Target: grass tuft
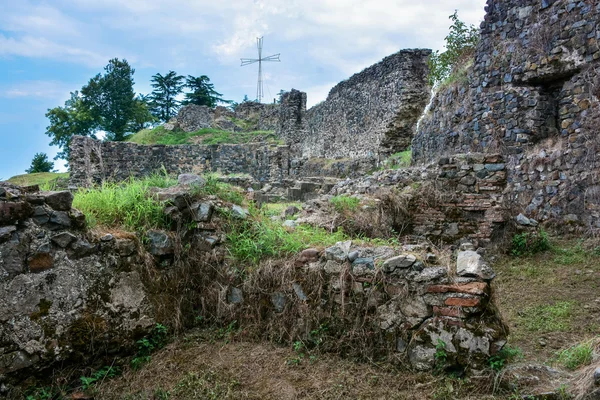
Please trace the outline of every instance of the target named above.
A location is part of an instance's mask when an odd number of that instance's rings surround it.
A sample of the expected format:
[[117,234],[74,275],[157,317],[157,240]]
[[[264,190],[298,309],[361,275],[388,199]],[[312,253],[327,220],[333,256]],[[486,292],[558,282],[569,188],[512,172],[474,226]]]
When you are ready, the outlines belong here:
[[575,370],[582,366],[591,364],[593,359],[594,347],[592,341],[588,341],[568,348],[558,353],[556,360],[561,365],[570,370]]
[[155,174],[149,177],[137,180],[132,178],[128,181],[120,183],[113,183],[105,182],[101,186],[77,192],[74,197],[73,206],[83,212],[86,216],[86,221],[89,229],[99,225],[107,227],[122,227],[128,230],[137,231],[148,229],[165,227],[168,222],[163,212],[163,205],[149,196],[149,187],[167,187],[175,185],[178,181],[165,175]]
[[351,196],[339,195],[340,196],[335,196],[330,199],[330,203],[334,206],[335,210],[339,212],[351,211],[355,211],[358,207],[360,203],[360,199]]
[[520,317],[526,328],[530,331],[550,332],[563,331],[567,331],[571,329],[571,318],[574,307],[574,302],[570,301],[559,301],[551,305],[541,305],[527,308],[521,313]]

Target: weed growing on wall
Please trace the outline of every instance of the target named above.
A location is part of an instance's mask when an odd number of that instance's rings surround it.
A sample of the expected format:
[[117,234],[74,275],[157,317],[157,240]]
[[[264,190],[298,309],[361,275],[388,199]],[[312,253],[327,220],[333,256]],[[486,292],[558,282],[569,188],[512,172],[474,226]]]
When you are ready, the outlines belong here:
[[86,216],[86,222],[90,228],[97,225],[108,226],[121,226],[129,230],[136,231],[147,229],[164,227],[168,222],[163,212],[163,205],[151,197],[149,187],[167,187],[176,184],[176,180],[163,175],[156,174],[147,178],[141,179],[133,179],[120,183],[105,182],[101,186],[77,192],[74,197],[73,206],[83,212]]
[[476,46],[479,40],[479,30],[473,25],[468,26],[459,19],[457,10],[449,18],[452,22],[449,33],[445,38],[446,43],[444,52],[436,51],[431,54],[429,61],[429,82],[432,87],[439,84],[448,79],[455,73],[461,70],[464,65],[468,63],[473,56]]

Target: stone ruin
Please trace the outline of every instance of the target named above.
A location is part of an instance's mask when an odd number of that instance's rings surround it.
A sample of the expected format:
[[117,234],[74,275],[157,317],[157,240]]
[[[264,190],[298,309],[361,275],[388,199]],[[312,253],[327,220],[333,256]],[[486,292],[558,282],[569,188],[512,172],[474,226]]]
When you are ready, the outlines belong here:
[[[323,249],[307,249],[276,268],[266,265],[254,270],[244,277],[234,273],[225,256],[224,236],[227,217],[213,210],[229,208],[233,218],[246,219],[248,213],[238,205],[224,202],[214,196],[192,195],[190,183],[203,185],[200,176],[180,175],[180,185],[166,189],[157,189],[154,195],[165,202],[165,211],[177,222],[171,230],[151,230],[144,233],[148,240],[143,243],[133,234],[86,231],[84,215],[72,207],[72,192],[40,192],[37,187],[24,188],[0,183],[0,389],[20,381],[25,376],[36,375],[58,365],[104,363],[105,359],[134,349],[135,341],[147,334],[157,321],[188,326],[198,309],[204,317],[225,323],[236,320],[242,326],[257,326],[262,334],[272,333],[290,340],[309,340],[322,321],[329,321],[329,334],[338,339],[347,353],[388,355],[392,361],[407,362],[418,370],[432,370],[439,338],[447,343],[447,367],[461,370],[481,367],[505,344],[507,331],[493,305],[491,282],[495,275],[472,244],[463,244],[454,263],[443,262],[426,244],[399,248],[358,246],[348,241]],[[351,336],[347,336],[346,324],[354,320],[361,325]]]
[[[150,174],[163,166],[171,174],[215,172],[252,190],[258,202],[280,199],[306,200],[324,195],[370,196],[383,188],[409,189],[429,185],[441,195],[433,199],[415,198],[409,231],[416,236],[461,246],[456,263],[441,264],[423,247],[395,251],[384,248],[362,248],[344,242],[323,251],[310,249],[294,258],[295,266],[276,286],[256,287],[241,282],[224,284],[228,319],[268,314],[270,319],[291,315],[296,323],[287,328],[300,336],[310,331],[310,314],[301,314],[319,302],[314,296],[313,278],[318,277],[327,296],[325,311],[333,315],[369,315],[378,347],[408,360],[415,369],[430,369],[437,340],[443,340],[457,365],[477,365],[503,345],[507,332],[490,300],[492,273],[474,248],[487,245],[516,223],[522,229],[534,229],[539,223],[570,232],[600,228],[600,199],[597,128],[600,117],[600,43],[600,4],[562,0],[488,0],[481,36],[467,80],[438,90],[417,127],[417,121],[431,94],[426,82],[427,50],[405,50],[391,56],[334,87],[325,102],[306,110],[306,94],[295,89],[283,96],[282,105],[248,106],[246,117],[258,129],[273,130],[286,144],[144,146],[128,143],[110,143],[75,137],[71,149],[71,185],[77,187]],[[0,367],[7,373],[45,365],[73,353],[60,344],[79,314],[57,323],[59,314],[81,309],[85,296],[61,297],[52,274],[81,264],[105,266],[84,283],[78,272],[72,275],[84,293],[97,276],[107,280],[110,295],[101,299],[109,311],[97,311],[103,320],[126,318],[114,326],[137,329],[155,318],[143,282],[130,270],[120,270],[121,261],[145,251],[161,251],[158,260],[170,260],[173,249],[145,249],[122,238],[88,238],[78,230],[78,212],[54,208],[50,194],[28,194],[17,188],[3,188],[0,211],[0,246],[3,274],[0,318],[17,322],[0,327]],[[189,109],[164,127],[189,130],[207,126],[235,130],[228,110]],[[406,149],[412,145],[412,168],[372,172],[387,155]],[[118,294],[123,281],[139,289],[135,304],[122,304]],[[25,284],[39,291],[22,309],[5,300],[23,294]],[[198,237],[202,248],[219,248],[219,237]],[[180,213],[193,216],[187,205],[183,201]],[[114,309],[127,311],[121,316],[109,312]],[[228,174],[244,174],[244,178],[228,178]],[[386,283],[374,288],[373,281]],[[130,337],[126,329],[120,337]]]

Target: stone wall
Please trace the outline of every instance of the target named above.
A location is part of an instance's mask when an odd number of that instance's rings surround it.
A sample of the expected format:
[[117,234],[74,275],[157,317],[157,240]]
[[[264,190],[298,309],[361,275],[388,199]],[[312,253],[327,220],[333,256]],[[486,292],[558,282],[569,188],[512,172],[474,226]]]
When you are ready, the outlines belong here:
[[331,190],[331,194],[344,195],[377,194],[381,189],[393,188],[408,200],[404,206],[411,210],[405,221],[405,234],[411,233],[423,236],[435,242],[442,241],[453,243],[466,238],[479,245],[484,245],[503,233],[508,217],[504,194],[506,184],[507,168],[502,156],[498,154],[471,153],[439,158],[436,163],[404,169],[381,171],[358,179],[341,181]]
[[292,91],[283,97],[282,106],[283,121],[280,122],[277,132],[292,148],[300,157],[337,158],[342,157],[347,158],[376,157],[404,150],[408,147],[413,136],[416,123],[430,96],[427,81],[427,60],[431,50],[403,50],[388,57],[332,88],[326,100],[305,112],[306,95],[296,91]]
[[123,142],[103,142],[75,135],[71,143],[70,162],[70,185],[80,187],[90,186],[108,180],[119,181],[134,177],[146,176],[164,169],[170,174],[219,172],[225,174],[250,174],[257,182],[280,181],[289,176],[289,149],[285,146],[271,146],[261,143],[238,145],[229,144],[217,145],[141,145]]
[[264,104],[256,102],[244,102],[237,105],[234,111],[228,108],[221,106],[214,108],[192,104],[182,107],[175,118],[173,118],[167,123],[163,125],[165,129],[171,131],[175,129],[179,129],[185,132],[194,132],[201,129],[210,128],[239,132],[244,131],[274,131],[279,121],[279,104]]
[[[72,207],[73,195],[69,192],[40,192],[0,183],[0,395],[11,385],[43,374],[60,361],[71,368],[103,366],[107,362],[127,363],[125,355],[133,351],[135,341],[149,332],[156,321],[173,328],[176,323],[190,322],[200,313],[208,322],[226,326],[231,322],[264,338],[322,344],[321,349],[370,357],[387,357],[390,362],[408,363],[417,370],[431,370],[436,362],[435,353],[439,338],[445,342],[448,355],[444,368],[479,369],[506,343],[507,330],[495,308],[490,283],[495,274],[472,246],[464,244],[454,265],[442,264],[426,245],[414,245],[401,248],[355,246],[349,241],[324,249],[307,249],[287,260],[274,260],[248,269],[246,274],[238,274],[244,263],[231,263],[225,246],[226,228],[246,218],[247,211],[213,196],[191,195],[189,186],[181,185],[155,193],[174,222],[173,231],[153,230],[145,232],[144,247],[134,234],[91,232],[84,230],[85,217]],[[232,214],[212,212],[217,209],[232,209]]]
[[600,118],[600,81],[597,73],[600,69],[600,5],[592,2],[517,0],[489,0],[485,19],[481,26],[481,36],[468,82],[438,91],[413,143],[414,162],[430,162],[441,155],[477,151],[502,153],[506,160],[508,185],[506,198],[515,214],[522,212],[528,216],[566,228],[578,225],[584,228],[600,228],[600,188],[596,184],[599,174],[597,129]]

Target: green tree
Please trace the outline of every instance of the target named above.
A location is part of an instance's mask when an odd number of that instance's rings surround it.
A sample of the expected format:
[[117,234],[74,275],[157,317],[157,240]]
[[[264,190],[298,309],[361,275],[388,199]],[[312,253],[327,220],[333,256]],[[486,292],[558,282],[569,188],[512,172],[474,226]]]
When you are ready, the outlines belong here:
[[181,103],[176,98],[176,96],[182,93],[184,85],[183,81],[185,77],[173,71],[169,71],[165,76],[158,73],[152,76],[151,85],[154,89],[151,94],[152,102],[151,113],[161,121],[166,122],[176,114]]
[[49,161],[46,153],[36,153],[32,161],[30,168],[24,171],[29,174],[34,173],[47,172],[51,172],[54,168],[54,162]]
[[92,78],[87,85],[83,87],[81,91],[84,103],[90,110],[91,115],[98,121],[99,128],[107,132],[107,139],[113,141],[123,141],[133,119],[136,106],[133,75],[135,71],[125,59],[121,60],[115,58],[110,60],[103,75],[99,74]]
[[468,26],[459,19],[457,9],[449,18],[452,22],[449,33],[445,38],[446,43],[444,52],[436,51],[431,54],[429,61],[429,82],[432,87],[447,79],[461,68],[465,66],[472,57],[479,39],[479,30],[473,25]]
[[96,139],[95,133],[99,126],[98,121],[77,91],[71,93],[71,97],[65,103],[63,107],[56,107],[48,110],[45,115],[49,120],[50,124],[46,129],[46,133],[51,139],[50,145],[58,146],[61,150],[54,159],[60,158],[68,160],[69,156],[69,147],[71,140],[74,135],[89,136]]
[[210,79],[205,75],[197,77],[189,75],[187,76],[185,86],[191,90],[191,92],[185,94],[185,99],[183,104],[192,104],[208,106],[208,107],[213,108],[219,103],[224,103],[228,104],[232,102],[231,100],[224,100],[221,93],[218,93],[214,88],[214,84],[210,83]]
[[137,132],[141,130],[149,127],[152,123],[157,121],[150,111],[151,105],[151,100],[149,95],[144,95],[140,94],[135,98],[134,104],[132,118],[129,124],[129,132]]

